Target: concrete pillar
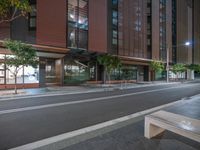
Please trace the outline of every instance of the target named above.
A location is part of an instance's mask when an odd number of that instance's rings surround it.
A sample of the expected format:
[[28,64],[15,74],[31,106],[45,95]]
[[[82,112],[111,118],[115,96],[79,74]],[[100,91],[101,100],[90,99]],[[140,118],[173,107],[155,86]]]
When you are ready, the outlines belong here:
[[46,78],[46,70],[45,72],[46,60],[43,58],[39,58],[40,63],[39,66],[39,86],[41,87],[45,87],[46,85],[45,76]]
[[194,80],[194,70],[187,69],[187,80]]

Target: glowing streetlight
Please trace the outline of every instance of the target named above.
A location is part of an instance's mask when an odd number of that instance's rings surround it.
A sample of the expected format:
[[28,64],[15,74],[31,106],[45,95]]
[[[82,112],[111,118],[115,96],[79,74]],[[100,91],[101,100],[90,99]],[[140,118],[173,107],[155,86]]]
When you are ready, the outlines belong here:
[[[169,81],[169,55],[170,47],[167,47],[167,56],[166,65],[167,79],[166,79],[168,83]],[[185,44],[179,45],[174,45],[176,46],[173,45],[172,47],[187,46],[190,46],[191,44],[191,43],[187,41],[188,42],[183,43]]]
[[186,46],[190,46],[192,44],[189,42],[185,42],[184,46],[185,45]]

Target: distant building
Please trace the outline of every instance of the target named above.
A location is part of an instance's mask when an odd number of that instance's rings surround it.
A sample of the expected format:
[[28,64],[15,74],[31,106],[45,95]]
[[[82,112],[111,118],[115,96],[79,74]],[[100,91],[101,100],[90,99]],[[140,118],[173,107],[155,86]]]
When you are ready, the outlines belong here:
[[[100,54],[109,53],[117,56],[123,61],[123,66],[121,70],[115,70],[111,76],[111,80],[117,82],[126,79],[133,81],[149,81],[153,78],[149,66],[150,60],[161,60],[166,62],[167,47],[170,47],[170,63],[200,64],[200,1],[198,0],[30,0],[31,5],[35,8],[34,12],[30,13],[28,19],[24,18],[20,18],[9,24],[4,23],[0,25],[0,40],[7,38],[21,41],[32,44],[37,49],[37,53],[40,63],[37,69],[26,67],[22,70],[18,78],[19,87],[41,87],[51,85],[60,85],[80,83],[87,81],[97,81],[101,82],[103,79],[103,67],[96,63],[96,57]],[[13,83],[12,78],[6,70],[3,64],[0,67],[0,88],[11,88]],[[3,62],[3,57],[8,54],[2,46],[0,49],[0,61]],[[192,46],[188,47],[180,46],[187,41],[193,42]],[[160,79],[166,78],[165,73],[160,75]]]

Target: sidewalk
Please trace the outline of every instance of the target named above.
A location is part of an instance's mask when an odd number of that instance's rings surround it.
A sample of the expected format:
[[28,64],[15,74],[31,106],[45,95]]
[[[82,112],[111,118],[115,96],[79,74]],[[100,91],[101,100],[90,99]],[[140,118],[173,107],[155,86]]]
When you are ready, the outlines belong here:
[[[146,139],[144,136],[144,117],[143,117],[138,120],[138,121],[127,126],[121,128],[96,137],[80,143],[76,144],[62,150],[199,150],[200,148],[200,143],[193,141],[189,139],[173,133],[171,132],[165,131],[164,134],[158,137],[151,139]],[[200,119],[200,95],[192,100],[186,100],[182,103],[177,104],[168,108],[165,108],[164,110],[187,116],[188,117],[194,118],[196,119]]]
[[85,93],[106,91],[119,90],[135,88],[151,86],[156,85],[162,85],[175,84],[179,84],[182,82],[173,82],[167,83],[164,81],[159,81],[157,82],[148,82],[130,83],[112,84],[85,84],[78,86],[55,86],[42,88],[24,89],[18,89],[18,94],[16,95],[14,94],[14,90],[0,90],[0,99],[7,98],[19,97],[24,96],[40,95],[55,94],[68,94]]

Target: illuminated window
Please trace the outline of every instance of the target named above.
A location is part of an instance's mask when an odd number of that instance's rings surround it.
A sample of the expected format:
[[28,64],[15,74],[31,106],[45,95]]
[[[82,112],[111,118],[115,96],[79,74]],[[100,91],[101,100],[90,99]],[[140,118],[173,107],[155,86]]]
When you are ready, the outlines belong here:
[[87,49],[88,45],[88,0],[68,0],[68,46],[69,48],[80,49]]

